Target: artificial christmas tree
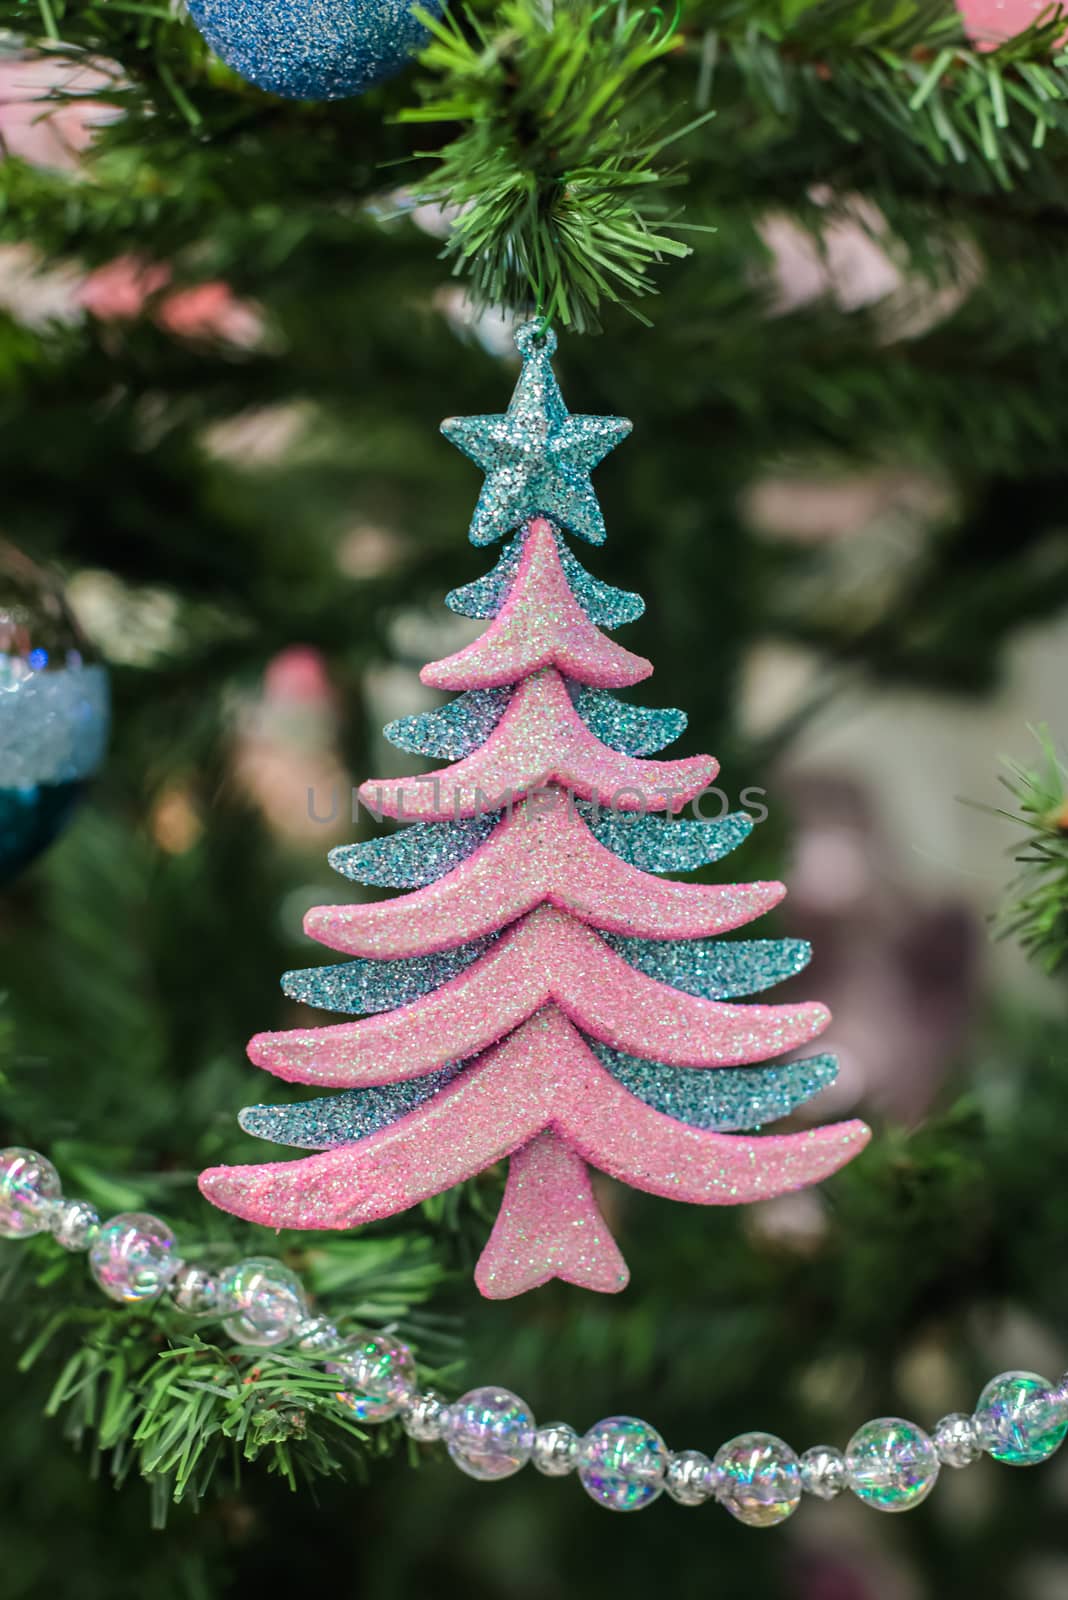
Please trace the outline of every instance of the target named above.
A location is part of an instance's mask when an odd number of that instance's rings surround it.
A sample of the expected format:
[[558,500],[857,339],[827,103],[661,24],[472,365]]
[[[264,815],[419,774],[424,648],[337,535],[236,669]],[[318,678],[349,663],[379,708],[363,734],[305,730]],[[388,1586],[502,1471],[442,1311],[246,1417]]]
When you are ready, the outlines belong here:
[[[565,531],[599,543],[605,531],[588,472],[630,427],[619,419],[568,416],[550,364],[555,342],[530,323],[516,336],[524,365],[507,415],[447,422],[443,429],[488,472],[469,535],[477,545],[517,531],[495,615],[478,641],[423,670],[423,682],[461,697],[399,738],[406,748],[460,751],[452,766],[401,781],[364,783],[359,797],[374,813],[433,832],[423,884],[399,900],[313,909],[305,923],[312,936],[359,959],[356,966],[303,974],[297,993],[331,1009],[377,1012],[358,1022],[257,1036],[249,1047],[253,1061],[288,1081],[345,1088],[341,1099],[244,1114],[249,1132],[326,1151],[295,1163],[209,1170],[200,1188],[225,1209],[267,1225],[339,1229],[394,1214],[511,1156],[507,1193],[475,1278],[487,1297],[510,1297],[556,1276],[608,1293],[625,1286],[629,1274],[596,1206],[585,1162],[639,1189],[694,1204],[738,1204],[783,1193],[825,1178],[864,1146],[869,1133],[861,1122],[753,1139],[739,1135],[805,1102],[835,1074],[827,1057],[764,1068],[755,1065],[811,1041],[830,1020],[820,1004],[738,1006],[727,1001],[762,989],[803,964],[808,952],[796,942],[764,941],[719,947],[717,939],[775,906],[782,884],[686,885],[650,877],[685,865],[696,840],[698,859],[713,860],[739,836],[739,819],[674,823],[668,819],[706,792],[719,767],[711,757],[656,762],[630,753],[636,714],[646,748],[657,713],[637,712],[607,693],[645,679],[651,664],[604,637],[571,588],[561,556]],[[392,847],[404,862],[422,853],[400,834]],[[359,878],[360,850],[343,852],[341,868]],[[590,580],[570,555],[580,595]],[[382,846],[376,848],[372,878],[381,882]]]

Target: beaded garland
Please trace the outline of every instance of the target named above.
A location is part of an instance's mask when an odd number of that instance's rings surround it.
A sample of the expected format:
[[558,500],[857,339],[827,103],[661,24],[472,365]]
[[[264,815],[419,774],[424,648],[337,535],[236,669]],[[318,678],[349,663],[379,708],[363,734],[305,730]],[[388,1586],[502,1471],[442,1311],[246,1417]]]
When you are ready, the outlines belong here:
[[444,1443],[450,1458],[465,1474],[486,1483],[505,1479],[531,1463],[548,1478],[575,1474],[595,1503],[620,1513],[642,1509],[664,1494],[683,1507],[715,1502],[745,1526],[775,1527],[793,1515],[804,1496],[830,1501],[846,1490],[874,1509],[893,1514],[913,1509],[927,1499],[943,1467],[963,1469],[984,1455],[1011,1466],[1035,1465],[1053,1456],[1068,1434],[1068,1372],[1055,1383],[1030,1372],[1007,1372],[985,1386],[974,1413],[946,1415],[930,1433],[902,1418],[878,1418],[859,1427],[844,1451],[818,1444],[800,1455],[776,1435],[752,1431],[726,1441],[712,1457],[696,1449],[670,1450],[654,1426],[624,1414],[600,1420],[582,1435],[564,1421],[538,1425],[529,1405],[506,1388],[483,1385],[452,1401],[420,1385],[411,1351],[388,1332],[343,1335],[328,1319],[313,1315],[299,1277],[275,1258],[246,1259],[215,1275],[181,1260],[174,1234],[164,1221],[147,1214],[125,1214],[103,1221],[86,1201],[64,1199],[58,1173],[46,1157],[25,1148],[0,1149],[0,1238],[21,1239],[48,1232],[66,1250],[88,1252],[91,1272],[106,1296],[123,1304],[150,1304],[164,1300],[192,1317],[216,1319],[233,1342],[258,1351],[288,1347],[322,1357],[325,1371],[338,1378],[337,1401],[367,1425],[396,1418],[415,1441]]

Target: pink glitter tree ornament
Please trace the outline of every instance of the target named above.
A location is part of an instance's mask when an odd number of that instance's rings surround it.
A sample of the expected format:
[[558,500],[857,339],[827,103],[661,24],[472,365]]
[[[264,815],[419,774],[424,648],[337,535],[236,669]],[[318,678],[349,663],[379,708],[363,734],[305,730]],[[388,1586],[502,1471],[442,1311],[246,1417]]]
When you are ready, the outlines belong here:
[[[271,1139],[320,1151],[293,1162],[209,1169],[200,1189],[221,1208],[270,1227],[346,1228],[395,1214],[509,1157],[505,1199],[474,1276],[487,1298],[512,1297],[556,1277],[605,1293],[625,1287],[628,1269],[597,1207],[587,1165],[650,1193],[693,1204],[739,1204],[792,1191],[827,1177],[865,1146],[870,1131],[857,1121],[776,1136],[751,1137],[751,1129],[798,1106],[834,1075],[831,1059],[760,1065],[816,1037],[830,1020],[821,1004],[733,1004],[805,964],[808,949],[791,940],[732,943],[718,937],[770,909],[785,893],[782,884],[696,885],[661,880],[655,872],[677,870],[671,817],[706,790],[718,770],[714,759],[645,760],[680,729],[679,713],[643,713],[641,747],[632,751],[635,712],[606,693],[646,678],[650,663],[610,641],[589,617],[634,600],[592,580],[561,546],[567,531],[596,543],[604,536],[588,473],[627,429],[619,420],[568,415],[549,363],[554,341],[523,328],[517,338],[525,363],[506,415],[452,420],[445,430],[488,474],[471,535],[477,544],[518,531],[518,560],[506,556],[487,581],[507,588],[480,640],[423,671],[425,683],[462,693],[448,710],[459,759],[430,774],[363,785],[361,800],[379,814],[418,825],[380,842],[378,864],[347,850],[336,861],[348,875],[411,888],[394,900],[313,909],[305,921],[309,935],[357,960],[289,976],[303,997],[332,1011],[374,1013],[329,1026],[257,1035],[249,1057],[279,1078],[343,1090],[328,1100],[243,1112],[243,1125]],[[711,861],[745,834],[744,818],[703,823]],[[627,839],[642,841],[646,871],[627,858]],[[436,723],[421,746],[407,730],[405,748],[435,748]]]

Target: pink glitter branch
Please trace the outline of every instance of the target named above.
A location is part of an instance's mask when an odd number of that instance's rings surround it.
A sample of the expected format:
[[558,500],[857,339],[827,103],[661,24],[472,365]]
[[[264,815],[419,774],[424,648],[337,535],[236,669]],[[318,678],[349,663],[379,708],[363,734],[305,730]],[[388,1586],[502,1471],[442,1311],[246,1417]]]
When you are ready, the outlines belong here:
[[[397,1123],[356,1144],[292,1162],[210,1169],[201,1176],[200,1189],[224,1210],[273,1227],[324,1228],[350,1227],[392,1215],[473,1175],[551,1128],[572,1152],[633,1187],[688,1203],[719,1205],[769,1198],[823,1180],[856,1155],[871,1135],[858,1120],[790,1135],[753,1137],[719,1134],[691,1128],[645,1105],[611,1078],[561,1011],[549,1006],[487,1052],[443,1091]],[[552,1245],[546,1266],[553,1275],[582,1275],[582,1235],[574,1226],[576,1200],[573,1175],[558,1212],[551,1189],[539,1183],[528,1201],[537,1211],[537,1231]],[[498,1234],[488,1265],[505,1293],[532,1269],[523,1234],[508,1220]]]
[[448,691],[512,685],[548,665],[587,686],[609,688],[633,685],[652,674],[652,663],[606,638],[591,621],[574,598],[562,566],[552,525],[542,517],[529,523],[520,563],[502,611],[476,642],[457,653],[424,668],[420,675],[424,684]]
[[516,690],[505,713],[484,744],[471,755],[442,770],[402,780],[369,780],[359,787],[359,800],[372,813],[402,820],[449,821],[492,812],[514,803],[529,791],[555,782],[584,799],[614,810],[642,812],[677,811],[711,785],[719,766],[711,756],[669,761],[642,760],[613,751],[599,741],[576,712],[562,676],[550,666],[525,679]]
[[662,880],[631,866],[600,844],[561,790],[551,790],[520,803],[473,855],[433,884],[396,899],[376,903],[312,908],[305,917],[305,932],[331,948],[363,957],[388,958],[430,954],[496,931],[546,901],[607,932],[657,939],[709,937],[738,928],[772,908],[786,893],[781,882],[756,882],[734,885],[688,884]]
[[248,1045],[251,1060],[288,1081],[343,1087],[391,1083],[422,1075],[445,1063],[473,1056],[552,1002],[586,1033],[618,1049],[673,1065],[706,1068],[761,1061],[808,1042],[827,1026],[830,1012],[818,1002],[783,1006],[721,1003],[689,994],[638,972],[584,925],[555,908],[541,907],[516,924],[473,965],[413,1003],[351,1023],[257,1035]]

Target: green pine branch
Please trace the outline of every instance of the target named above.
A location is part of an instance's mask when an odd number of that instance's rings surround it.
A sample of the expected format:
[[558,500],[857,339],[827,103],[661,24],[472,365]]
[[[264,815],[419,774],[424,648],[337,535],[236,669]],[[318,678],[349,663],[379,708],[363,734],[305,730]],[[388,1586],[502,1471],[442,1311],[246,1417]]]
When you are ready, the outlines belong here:
[[[276,266],[322,230],[366,232],[368,205],[380,212],[383,192],[403,183],[449,211],[454,223],[444,254],[477,300],[536,310],[578,328],[596,326],[613,302],[636,303],[658,289],[658,268],[698,247],[707,258],[719,246],[691,230],[715,222],[725,202],[805,205],[814,172],[829,189],[1001,208],[1040,232],[1050,219],[1035,204],[1059,210],[1068,159],[1068,55],[1056,43],[1065,26],[1060,6],[992,53],[969,45],[952,0],[812,0],[692,0],[668,21],[658,8],[560,0],[549,29],[543,0],[478,1],[436,23],[415,72],[356,100],[324,105],[282,102],[245,85],[211,56],[191,25],[166,8],[104,0],[0,0],[0,27],[63,51],[112,60],[119,70],[113,87],[94,92],[123,113],[101,136],[81,176],[5,166],[0,181],[0,233],[99,261],[130,248],[163,256],[194,274],[228,246],[238,259],[260,235]],[[415,161],[431,130],[430,166]]]
[[1048,973],[1060,969],[1068,958],[1068,766],[1060,756],[1047,727],[1032,730],[1040,750],[1040,761],[1033,767],[1005,759],[1001,781],[1016,802],[1014,808],[999,812],[1023,830],[1023,836],[1011,849],[1020,871],[1010,888],[997,925],[1000,937],[1012,937]]
[[674,23],[664,25],[660,12],[585,4],[561,5],[551,13],[551,27],[538,0],[505,0],[489,27],[469,12],[439,21],[421,12],[434,37],[419,59],[425,73],[422,106],[402,113],[402,122],[458,123],[462,131],[434,155],[434,175],[420,188],[420,199],[455,213],[444,253],[482,303],[520,306],[579,331],[596,326],[602,303],[634,300],[655,291],[649,269],[667,256],[685,257],[690,249],[663,231],[670,222],[663,191],[682,177],[661,163],[665,149],[687,132],[648,96],[651,69],[681,45]]

